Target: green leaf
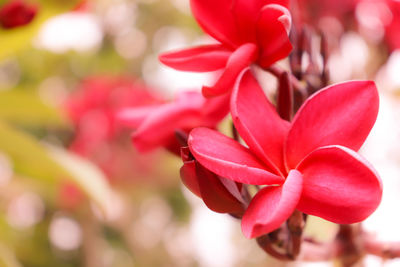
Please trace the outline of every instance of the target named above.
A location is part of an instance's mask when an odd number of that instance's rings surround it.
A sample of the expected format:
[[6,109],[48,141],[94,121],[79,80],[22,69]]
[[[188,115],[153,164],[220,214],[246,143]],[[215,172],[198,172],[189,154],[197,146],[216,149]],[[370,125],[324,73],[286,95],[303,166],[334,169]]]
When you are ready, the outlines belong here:
[[9,90],[0,92],[0,118],[8,121],[20,124],[32,126],[67,126],[69,121],[61,114],[60,110],[45,104],[35,92],[24,90]]
[[104,175],[94,164],[63,149],[52,146],[42,144],[31,136],[25,133],[16,130],[4,123],[0,122],[0,151],[8,155],[13,162],[14,172],[22,176],[33,178],[38,182],[55,188],[60,180],[67,179],[75,183],[92,200],[97,204],[102,212],[106,216],[112,216],[112,209],[110,205],[116,196],[110,187]]
[[36,16],[31,23],[24,26],[12,29],[0,29],[0,60],[4,58],[12,55],[16,53],[22,49],[29,46],[31,43],[32,38],[36,35],[42,24],[49,18],[56,15],[70,10],[77,4],[77,0],[62,1],[56,0],[42,0],[38,1],[29,1],[28,4],[33,4],[38,6],[38,12]]
[[13,162],[14,170],[17,174],[37,179],[44,183],[53,184],[58,180],[66,177],[70,174],[67,172],[57,164],[53,160],[39,142],[31,136],[25,133],[16,130],[3,122],[0,122],[0,151],[8,155]]
[[113,217],[115,212],[113,209],[113,204],[117,204],[118,199],[117,195],[113,192],[108,183],[107,179],[101,170],[91,162],[84,158],[63,149],[53,146],[49,146],[48,149],[53,158],[71,174],[70,178],[77,185],[101,208],[104,216],[109,219]]

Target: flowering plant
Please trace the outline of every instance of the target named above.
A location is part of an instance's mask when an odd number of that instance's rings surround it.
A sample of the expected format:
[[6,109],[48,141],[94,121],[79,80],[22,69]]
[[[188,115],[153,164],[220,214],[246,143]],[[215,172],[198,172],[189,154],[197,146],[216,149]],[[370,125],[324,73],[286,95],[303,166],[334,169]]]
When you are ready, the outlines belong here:
[[[126,109],[120,116],[124,122],[138,129],[133,135],[133,143],[140,151],[160,146],[170,148],[174,142],[174,153],[179,144],[183,163],[180,173],[183,183],[214,212],[227,213],[241,220],[243,234],[248,238],[256,238],[260,246],[268,253],[280,259],[292,259],[298,256],[307,215],[313,215],[341,225],[361,222],[374,212],[382,199],[382,183],[379,176],[370,163],[357,153],[371,131],[378,114],[379,100],[377,89],[373,81],[349,81],[328,86],[329,77],[326,65],[328,49],[326,39],[322,38],[319,52],[323,60],[322,68],[313,58],[316,52],[312,49],[310,32],[292,33],[292,39],[296,40],[293,53],[289,58],[292,74],[282,69],[276,63],[290,54],[293,46],[290,40],[291,16],[289,11],[291,7],[299,19],[296,32],[307,23],[306,13],[289,6],[289,1],[238,1],[222,0],[212,4],[208,1],[190,0],[193,16],[205,32],[216,39],[218,43],[165,53],[158,57],[162,63],[178,70],[200,72],[222,70],[222,74],[212,87],[203,86],[202,91],[207,100],[193,100],[200,97],[194,93],[187,93],[183,101],[180,96],[172,103],[141,109]],[[260,68],[279,78],[276,98],[271,101],[262,89],[255,70]],[[225,116],[224,107],[226,98],[230,101],[233,139],[219,132],[216,124]],[[212,100],[220,116],[214,116],[211,124],[207,106]],[[303,52],[311,57],[306,72],[302,70]],[[333,5],[338,8],[320,15],[343,15],[338,5]],[[288,243],[285,253],[278,252],[279,242]],[[278,239],[276,233],[286,233],[286,237]]]

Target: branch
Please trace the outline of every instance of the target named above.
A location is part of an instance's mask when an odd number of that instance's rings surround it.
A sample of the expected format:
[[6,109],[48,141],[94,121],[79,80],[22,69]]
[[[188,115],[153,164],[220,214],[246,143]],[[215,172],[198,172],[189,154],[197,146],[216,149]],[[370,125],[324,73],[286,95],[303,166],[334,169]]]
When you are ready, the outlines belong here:
[[[302,96],[303,100],[304,101],[307,97],[307,90],[304,86],[294,75],[290,74],[289,75],[290,82],[292,85],[294,90],[298,91]],[[286,71],[282,69],[278,66],[277,65],[273,65],[266,69],[265,70],[273,75],[279,79],[283,74]]]

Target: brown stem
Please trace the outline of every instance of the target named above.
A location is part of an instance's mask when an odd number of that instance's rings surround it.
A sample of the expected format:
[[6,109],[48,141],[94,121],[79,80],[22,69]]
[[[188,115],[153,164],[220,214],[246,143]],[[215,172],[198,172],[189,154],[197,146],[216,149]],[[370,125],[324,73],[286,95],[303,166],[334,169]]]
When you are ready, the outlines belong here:
[[361,230],[359,225],[351,226],[353,225],[340,225],[339,231],[336,237],[336,240],[339,244],[339,255],[340,255],[339,259],[343,267],[348,267],[352,266],[356,263],[363,257],[362,246],[361,234],[360,230]]
[[286,261],[294,260],[287,254],[285,254],[280,252],[276,250],[274,246],[274,242],[270,239],[269,235],[265,235],[258,238],[257,237],[257,242],[260,247],[267,253],[271,256],[279,260]]
[[281,76],[279,78],[279,84],[277,100],[277,110],[282,119],[289,121],[290,121],[293,115],[294,97],[293,93],[293,89],[288,72],[283,72]]
[[373,236],[367,233],[360,233],[361,230],[349,225],[342,225],[336,239],[330,243],[321,243],[309,238],[304,238],[300,259],[304,261],[329,261],[335,259],[340,259],[341,263],[341,266],[352,266],[361,259],[362,256],[366,254],[374,255],[386,259],[400,258],[400,242],[383,242],[378,240]]
[[231,125],[231,129],[233,137],[234,140],[239,141],[239,136],[235,126],[232,121]]
[[369,254],[373,255],[386,259],[400,258],[400,242],[384,242],[376,240],[375,238],[370,235],[364,233],[363,238],[363,247],[366,253]]
[[[292,84],[294,90],[298,91],[302,96],[303,100],[304,101],[307,97],[307,90],[304,86],[296,77],[291,74],[289,74],[290,83]],[[285,71],[276,65],[273,65],[266,69],[264,69],[279,79],[281,76]]]
[[328,67],[327,65],[329,56],[328,41],[326,35],[322,32],[320,32],[321,39],[320,48],[322,59],[323,59],[322,74],[321,78],[322,86],[325,87],[328,85],[330,77],[329,76],[329,72]]
[[297,210],[291,215],[287,222],[288,229],[290,234],[289,235],[291,240],[288,252],[291,258],[296,259],[300,252],[301,245],[302,241],[302,235],[305,224],[305,222],[303,218],[303,213]]

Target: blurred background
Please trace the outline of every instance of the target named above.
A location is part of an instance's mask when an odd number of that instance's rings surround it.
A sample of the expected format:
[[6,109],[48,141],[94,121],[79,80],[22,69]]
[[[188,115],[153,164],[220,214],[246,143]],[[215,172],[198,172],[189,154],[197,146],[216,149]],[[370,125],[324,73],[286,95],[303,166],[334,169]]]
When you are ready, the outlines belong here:
[[[129,130],[118,128],[112,116],[118,108],[161,103],[169,100],[180,90],[200,90],[201,85],[210,81],[215,75],[179,72],[160,65],[157,57],[160,52],[206,42],[209,37],[205,37],[191,14],[188,0],[76,0],[64,1],[56,0],[0,1],[0,266],[55,267],[86,266],[90,267],[167,266],[335,266],[335,263],[280,263],[268,257],[253,240],[247,240],[242,235],[239,222],[230,216],[214,213],[182,186],[179,176],[180,159],[163,149],[141,155],[132,147]],[[384,241],[400,241],[400,213],[398,209],[400,185],[400,49],[400,0],[331,1],[297,0],[293,8],[299,8],[293,14],[296,22],[315,25],[312,44],[320,42],[319,31],[328,35],[330,55],[328,63],[331,83],[354,79],[372,79],[377,82],[381,97],[381,108],[378,121],[361,152],[378,170],[384,183],[384,195],[381,207],[364,224],[364,228]],[[335,236],[338,227],[321,219],[312,218],[307,223],[306,234],[322,241],[328,241]],[[365,260],[365,266],[400,266],[399,260],[384,261],[369,255]],[[260,72],[267,87],[273,91],[276,82],[272,76]],[[10,2],[25,11],[20,19],[9,6]],[[287,67],[288,61],[281,61],[281,66]],[[222,127],[230,127],[228,118]],[[321,55],[313,55],[318,62]]]

